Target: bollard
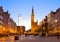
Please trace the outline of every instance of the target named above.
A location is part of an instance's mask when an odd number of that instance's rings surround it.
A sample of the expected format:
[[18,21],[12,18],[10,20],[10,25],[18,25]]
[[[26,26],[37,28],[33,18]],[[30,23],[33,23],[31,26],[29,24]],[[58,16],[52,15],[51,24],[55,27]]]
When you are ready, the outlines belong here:
[[19,40],[19,36],[15,36],[15,40]]

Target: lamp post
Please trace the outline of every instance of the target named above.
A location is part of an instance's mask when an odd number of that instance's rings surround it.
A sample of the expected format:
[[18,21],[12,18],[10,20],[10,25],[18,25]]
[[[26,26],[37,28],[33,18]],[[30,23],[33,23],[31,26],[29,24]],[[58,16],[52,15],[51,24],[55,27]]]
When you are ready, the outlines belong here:
[[42,23],[42,34],[40,35],[43,35],[43,20]]

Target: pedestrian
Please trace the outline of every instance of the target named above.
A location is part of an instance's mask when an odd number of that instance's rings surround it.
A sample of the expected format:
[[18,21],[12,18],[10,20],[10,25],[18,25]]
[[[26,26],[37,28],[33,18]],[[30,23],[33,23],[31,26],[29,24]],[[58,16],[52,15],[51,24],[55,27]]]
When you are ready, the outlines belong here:
[[59,33],[57,33],[57,39],[59,39]]

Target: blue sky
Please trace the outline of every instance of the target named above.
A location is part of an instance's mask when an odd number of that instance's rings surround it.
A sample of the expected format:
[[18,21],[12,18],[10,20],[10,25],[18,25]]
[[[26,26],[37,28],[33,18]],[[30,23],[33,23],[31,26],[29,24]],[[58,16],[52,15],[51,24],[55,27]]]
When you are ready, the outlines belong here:
[[30,23],[31,19],[31,17],[32,5],[34,7],[35,19],[36,20],[40,21],[39,22],[43,19],[44,19],[45,16],[49,14],[52,10],[55,11],[56,11],[56,9],[60,7],[60,0],[0,0],[0,6],[2,6],[5,12],[6,11],[8,10],[12,19],[16,22],[17,26],[18,24],[18,16],[22,16],[21,17],[19,21],[19,24],[22,25],[26,26],[26,30],[28,30],[30,28],[31,22]]

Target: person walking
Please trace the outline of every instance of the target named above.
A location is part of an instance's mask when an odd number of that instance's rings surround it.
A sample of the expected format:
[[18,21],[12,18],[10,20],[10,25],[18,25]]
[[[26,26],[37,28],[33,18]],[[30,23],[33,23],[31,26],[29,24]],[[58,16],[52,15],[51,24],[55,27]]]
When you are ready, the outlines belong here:
[[59,33],[57,33],[57,39],[59,39]]

